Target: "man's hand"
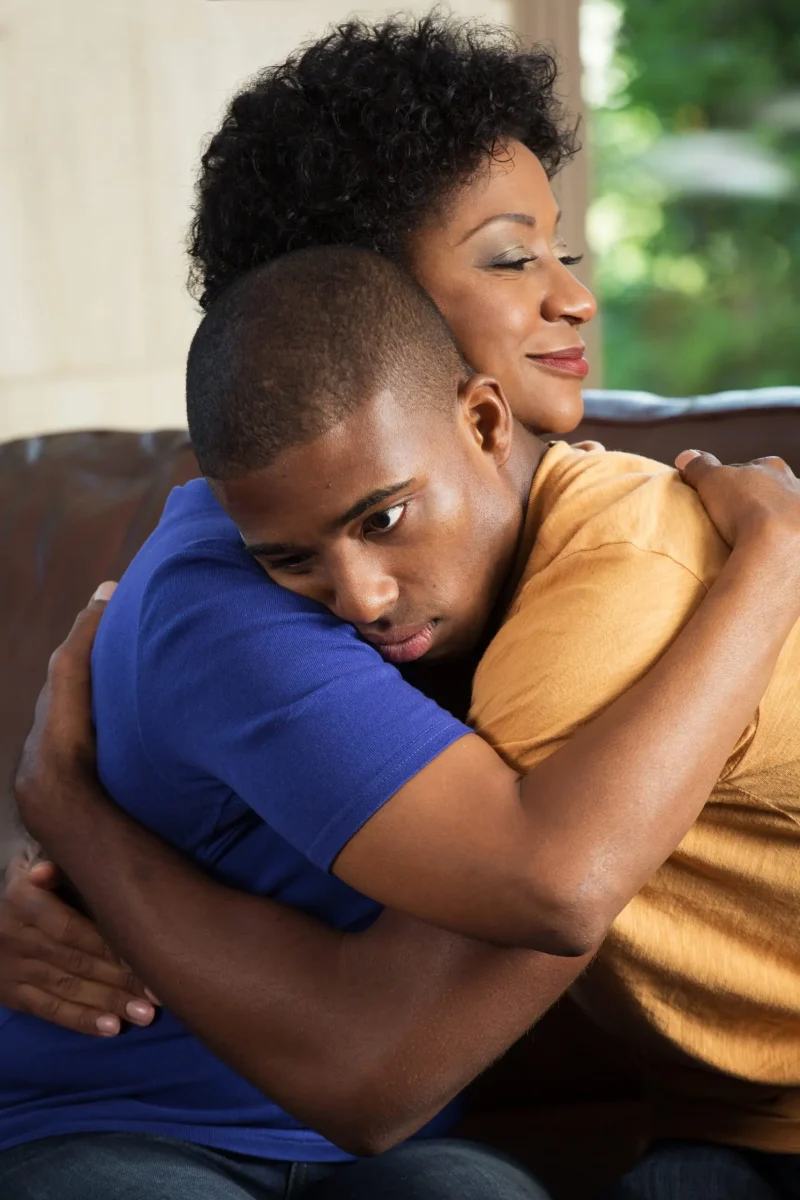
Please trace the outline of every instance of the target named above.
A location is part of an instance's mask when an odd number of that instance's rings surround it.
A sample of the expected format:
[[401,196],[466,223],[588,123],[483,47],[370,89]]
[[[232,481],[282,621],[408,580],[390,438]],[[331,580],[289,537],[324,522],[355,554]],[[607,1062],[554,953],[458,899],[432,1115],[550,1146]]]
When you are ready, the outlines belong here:
[[740,545],[743,541],[775,548],[778,557],[786,571],[797,562],[800,545],[800,481],[782,459],[775,457],[760,459],[743,464],[723,466],[712,454],[687,449],[674,460],[684,481],[696,490],[706,510],[722,536],[731,546]]
[[115,1036],[121,1030],[122,1020],[148,1026],[156,1011],[130,970],[115,957],[93,923],[60,900],[55,892],[61,877],[53,863],[35,863],[19,858],[10,865],[0,907],[0,1004],[17,1011],[30,1014],[75,1031],[103,1037]]
[[[80,1032],[109,1037],[119,1033],[123,1019],[144,1026],[152,1021],[156,1011],[142,986],[112,952],[94,924],[54,894],[62,879],[56,865],[22,858],[10,865],[0,907],[0,1004]],[[16,781],[16,793],[23,821],[34,838],[53,821],[72,819],[70,800],[89,781],[96,782],[90,691],[91,648],[100,618],[115,584],[103,584],[78,618],[67,639],[51,658],[47,681],[37,703],[34,727],[26,742]]]

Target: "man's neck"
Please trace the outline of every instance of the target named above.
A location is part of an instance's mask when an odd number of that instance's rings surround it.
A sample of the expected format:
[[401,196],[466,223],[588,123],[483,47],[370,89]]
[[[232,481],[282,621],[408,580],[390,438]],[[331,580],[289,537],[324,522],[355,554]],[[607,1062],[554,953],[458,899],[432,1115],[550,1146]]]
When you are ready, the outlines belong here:
[[507,547],[497,565],[495,600],[488,621],[476,646],[461,658],[447,662],[421,660],[402,672],[410,682],[460,717],[464,717],[468,708],[471,679],[480,657],[501,624],[516,585],[516,570],[533,480],[540,463],[548,449],[548,445],[517,422],[515,426],[511,452],[503,469],[510,487],[518,499],[515,517],[516,528],[506,524],[500,541]]
[[499,570],[495,604],[478,648],[480,654],[501,624],[516,587],[518,562],[525,526],[530,494],[535,474],[548,448],[546,443],[516,422],[511,452],[504,468],[507,480],[517,500],[515,537],[505,542],[507,548],[498,566]]
[[533,480],[541,461],[548,449],[548,445],[518,422],[515,426],[511,453],[505,467],[510,482],[520,499],[520,536],[523,529]]

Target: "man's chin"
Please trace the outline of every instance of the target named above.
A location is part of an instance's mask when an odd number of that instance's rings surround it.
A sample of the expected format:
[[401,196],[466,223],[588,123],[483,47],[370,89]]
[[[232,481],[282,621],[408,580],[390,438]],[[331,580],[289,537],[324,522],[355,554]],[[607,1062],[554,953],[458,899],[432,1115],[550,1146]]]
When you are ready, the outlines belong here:
[[450,630],[442,632],[442,636],[436,640],[421,661],[426,664],[434,665],[442,665],[462,662],[475,654],[481,644],[482,639],[480,633]]

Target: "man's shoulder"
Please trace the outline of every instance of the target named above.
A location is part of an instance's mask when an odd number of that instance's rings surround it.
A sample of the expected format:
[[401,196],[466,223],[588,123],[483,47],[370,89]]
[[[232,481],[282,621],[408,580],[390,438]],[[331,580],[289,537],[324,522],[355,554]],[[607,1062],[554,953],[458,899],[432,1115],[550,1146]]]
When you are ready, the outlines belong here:
[[[184,723],[200,710],[203,721],[228,720],[248,705],[262,713],[299,703],[311,688],[336,676],[340,655],[357,642],[355,630],[337,621],[327,610],[276,585],[245,550],[237,531],[203,484],[172,492],[160,523],[126,570],[103,616],[93,650],[93,679],[97,695],[107,702],[110,692],[125,692],[130,712],[137,711],[153,742],[159,725],[179,712]],[[376,654],[358,641],[365,653]]]
[[539,484],[537,535],[524,575],[526,579],[573,554],[586,562],[586,570],[592,570],[593,551],[606,550],[605,560],[610,561],[609,549],[619,545],[621,554],[632,547],[640,552],[668,556],[707,584],[713,580],[727,557],[728,550],[707,515],[695,492],[681,481],[678,473],[664,464],[635,454],[601,450],[586,451],[559,445],[549,470]]
[[238,530],[219,504],[205,480],[197,479],[173,490],[168,497],[159,523],[133,560],[130,570],[151,574],[156,571],[161,563],[189,561],[193,560],[243,562],[247,560]]
[[94,672],[112,673],[125,664],[135,665],[140,687],[155,679],[161,691],[168,691],[164,672],[168,664],[185,672],[198,656],[207,662],[226,659],[234,667],[238,657],[256,653],[292,651],[319,622],[333,624],[333,619],[316,605],[275,585],[246,551],[237,531],[202,480],[172,491],[160,522],[126,570],[102,620],[93,655]]
[[237,529],[218,503],[204,480],[194,480],[170,493],[159,524],[137,553],[124,575],[109,607],[108,617],[138,624],[146,614],[164,607],[168,609],[187,604],[214,612],[225,611],[233,591],[239,598],[251,592],[265,611],[297,611],[311,606],[272,582],[247,553]]

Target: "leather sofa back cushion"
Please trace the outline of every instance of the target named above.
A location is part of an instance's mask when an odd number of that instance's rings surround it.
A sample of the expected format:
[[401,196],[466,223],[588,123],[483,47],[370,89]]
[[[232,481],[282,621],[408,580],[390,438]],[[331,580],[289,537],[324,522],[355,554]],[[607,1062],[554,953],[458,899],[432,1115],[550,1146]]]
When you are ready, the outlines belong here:
[[[61,434],[0,445],[0,816],[0,862],[5,833],[2,798],[31,720],[34,701],[44,677],[47,661],[97,584],[107,578],[117,579],[157,522],[169,490],[198,473],[185,431],[167,431],[145,434],[94,432]],[[708,403],[684,412],[680,402],[587,392],[587,418],[574,437],[596,439],[611,449],[629,449],[668,461],[681,449],[694,446],[715,451],[723,460],[734,461],[771,452],[781,453],[800,474],[800,392],[793,392],[795,408],[784,402],[757,405]]]

